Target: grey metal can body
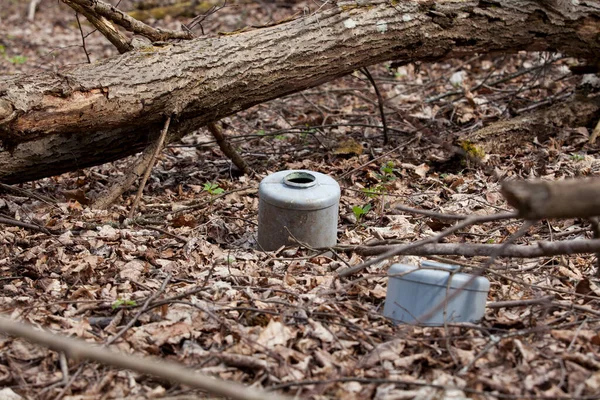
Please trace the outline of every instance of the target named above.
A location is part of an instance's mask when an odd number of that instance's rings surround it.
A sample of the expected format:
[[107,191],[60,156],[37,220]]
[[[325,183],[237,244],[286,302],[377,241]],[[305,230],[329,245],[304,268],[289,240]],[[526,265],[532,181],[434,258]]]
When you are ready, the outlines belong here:
[[333,178],[320,173],[303,170],[289,170],[277,172],[268,176],[261,181],[259,191],[258,241],[260,248],[267,251],[275,250],[284,245],[298,244],[292,237],[298,241],[314,247],[326,247],[335,245],[337,241],[337,230],[340,190],[338,183]]
[[[474,277],[470,274],[460,273],[452,273],[456,266],[427,261],[423,261],[423,268],[402,264],[393,264],[388,271],[389,280],[383,315],[397,322],[429,326],[442,326],[446,323],[477,322],[484,316],[487,297],[490,285],[489,281],[484,277]],[[436,312],[430,313],[437,308]]]

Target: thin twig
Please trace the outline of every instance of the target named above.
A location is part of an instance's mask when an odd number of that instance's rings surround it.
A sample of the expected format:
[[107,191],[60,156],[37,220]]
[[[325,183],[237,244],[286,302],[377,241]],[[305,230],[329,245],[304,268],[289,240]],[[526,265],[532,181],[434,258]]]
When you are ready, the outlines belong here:
[[[496,254],[501,257],[527,258],[548,257],[560,255],[570,255],[578,253],[595,253],[600,252],[600,239],[579,239],[552,242],[548,241],[535,242],[528,245],[519,245],[464,243],[432,243],[422,244],[418,247],[400,249],[396,255],[408,255],[429,256],[436,255],[473,257],[478,256],[489,256]],[[391,250],[408,244],[402,243],[395,243],[387,245],[367,245],[355,246],[339,245],[332,248],[338,251],[354,252],[360,255],[367,256],[381,255]]]
[[207,128],[215,138],[220,149],[234,164],[238,168],[246,175],[250,175],[251,171],[246,162],[231,145],[227,140],[221,129],[216,122],[212,122],[207,124]]
[[401,204],[397,204],[393,207],[398,210],[410,213],[424,215],[433,218],[442,219],[459,220],[463,220],[468,217],[465,215],[442,213],[429,210],[420,209],[412,208]]
[[77,23],[80,33],[82,40],[82,46],[88,62],[88,64],[91,64],[91,60],[89,56],[89,54],[87,50],[85,40],[85,36],[83,32],[79,17],[79,13],[77,13],[75,14]]
[[15,226],[44,233],[50,235],[52,234],[49,230],[41,226],[27,223],[15,219],[3,217],[0,217],[0,224]]
[[205,33],[202,23],[205,19],[211,15],[216,13],[227,6],[227,0],[225,0],[222,6],[213,5],[206,13],[199,15],[195,17],[186,25],[182,23],[182,27],[186,30],[190,32],[193,30],[196,25],[199,25],[202,35],[206,34]]
[[367,67],[365,67],[359,70],[365,75],[372,85],[376,93],[378,100],[378,105],[382,122],[384,139],[384,145],[388,143],[389,140],[386,119],[384,109],[384,100],[375,81],[369,71]]
[[35,329],[31,325],[18,322],[0,316],[0,332],[25,339],[31,342],[45,346],[56,351],[63,351],[71,358],[85,359],[113,367],[132,370],[144,374],[155,376],[176,383],[205,390],[212,394],[239,400],[280,400],[289,399],[282,395],[272,394],[247,387],[232,381],[225,381],[195,372],[177,363],[155,358],[133,356],[114,352],[106,348],[94,346],[87,342],[77,339],[64,337],[42,330]]
[[374,163],[380,159],[394,153],[400,149],[401,147],[406,146],[411,143],[410,142],[402,144],[383,154],[351,170],[346,172],[337,178],[340,180],[348,175],[353,173],[369,165]]
[[148,224],[143,223],[139,223],[136,221],[134,221],[135,224],[140,227],[144,227],[148,229],[154,230],[177,240],[182,243],[186,244],[190,241],[189,240],[179,235],[174,234],[162,228]]
[[133,49],[129,39],[122,33],[118,29],[113,26],[113,24],[104,17],[98,14],[93,10],[78,3],[85,2],[80,0],[61,0],[66,4],[79,13],[85,16],[91,24],[107,38],[117,49],[121,54],[125,53]]
[[442,309],[446,303],[448,303],[460,295],[461,292],[467,288],[491,266],[502,251],[504,247],[508,246],[517,239],[525,234],[537,221],[533,220],[526,220],[517,231],[512,234],[486,261],[483,267],[473,272],[469,278],[461,286],[456,288],[452,293],[445,298],[445,301],[435,306],[430,310],[422,315],[419,319],[424,321],[428,320]]
[[43,202],[49,205],[56,205],[56,200],[52,198],[47,197],[26,189],[11,185],[0,182],[0,189],[29,197],[34,198]]
[[[209,204],[213,203],[216,200],[227,196],[231,194],[237,192],[250,190],[248,187],[242,187],[244,188],[234,189],[215,196],[211,196],[208,200],[174,210],[150,215],[146,216],[146,220],[150,220],[154,218],[162,218],[169,215],[174,215],[193,210],[204,208]],[[136,221],[141,224],[145,224],[147,222],[144,220]],[[251,192],[256,192],[258,189],[251,189],[250,188]],[[151,221],[148,223],[152,223]]]
[[[87,363],[82,363],[77,370],[64,386],[61,391],[55,398],[55,400],[61,400],[75,381],[79,376],[83,370],[86,364]],[[60,353],[63,354],[64,356],[64,353]]]
[[135,315],[119,332],[105,342],[108,347],[118,339],[128,330],[134,325],[142,314],[148,310],[149,306],[166,288],[170,280],[172,275],[168,274],[164,280],[161,286],[153,295],[148,298],[144,304],[138,311]]
[[362,270],[370,266],[407,251],[429,243],[436,243],[444,237],[458,230],[471,225],[479,223],[515,218],[517,217],[517,213],[502,213],[498,214],[477,216],[472,216],[465,219],[453,226],[445,230],[434,236],[411,243],[403,245],[395,246],[379,256],[351,268],[344,269],[337,274],[341,277],[346,277]]
[[553,295],[550,295],[535,299],[518,300],[500,301],[488,303],[486,305],[487,308],[509,308],[526,306],[535,305],[550,305],[552,301],[556,297]]
[[171,120],[171,115],[166,120],[162,131],[156,143],[156,147],[144,174],[142,178],[134,201],[129,212],[128,218],[132,219],[141,198],[146,183],[150,175],[155,163],[158,156],[162,150],[164,146],[165,139],[168,131]]
[[[598,217],[592,217],[587,220],[590,222],[592,231],[593,233],[593,237],[596,239],[600,239],[600,222]],[[600,279],[600,251],[599,251],[597,252],[596,253],[596,277]]]
[[128,14],[111,5],[100,0],[69,0],[65,2],[72,7],[76,5],[84,9],[91,14],[95,14],[107,19],[120,26],[126,30],[138,35],[143,36],[149,39],[153,42],[165,41],[171,39],[181,39],[188,40],[194,37],[190,31],[177,31],[158,28],[154,28],[132,17]]

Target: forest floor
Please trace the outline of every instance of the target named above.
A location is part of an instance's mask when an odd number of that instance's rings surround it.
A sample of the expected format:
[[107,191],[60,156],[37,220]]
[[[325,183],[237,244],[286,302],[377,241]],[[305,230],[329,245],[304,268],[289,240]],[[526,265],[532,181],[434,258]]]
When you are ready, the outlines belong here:
[[[163,151],[145,188],[137,217],[126,219],[138,186],[130,188],[109,210],[94,210],[89,204],[129,170],[136,157],[0,191],[0,216],[43,227],[52,233],[5,224],[0,232],[0,311],[2,315],[92,343],[107,344],[122,353],[150,356],[176,361],[205,374],[301,398],[390,399],[475,398],[479,399],[600,398],[600,297],[594,255],[583,255],[527,259],[449,256],[430,259],[462,266],[461,272],[478,271],[491,282],[485,315],[479,323],[449,323],[441,328],[394,324],[382,315],[389,280],[385,272],[394,261],[418,265],[419,257],[398,257],[379,262],[343,279],[337,273],[370,259],[350,246],[412,242],[444,232],[454,221],[398,209],[396,205],[462,216],[494,214],[511,210],[498,190],[503,179],[536,178],[547,180],[599,175],[598,146],[587,144],[593,126],[566,127],[549,135],[542,127],[535,133],[471,141],[471,133],[496,121],[533,112],[571,95],[579,79],[567,68],[578,61],[543,52],[479,56],[433,64],[381,65],[368,67],[383,98],[389,144],[385,144],[375,88],[361,71],[321,86],[250,108],[220,122],[231,142],[254,172],[243,176],[221,152],[208,131],[196,131]],[[150,376],[71,358],[16,337],[0,336],[0,399],[13,393],[27,399],[199,398],[203,392]],[[326,252],[294,245],[268,253],[257,249],[258,184],[265,176],[284,169],[307,169],[335,177],[341,187],[337,248]],[[28,1],[6,0],[0,12],[0,75],[60,70],[87,61],[74,12],[61,2],[42,1],[32,22],[27,19]],[[524,221],[510,219],[467,227],[442,238],[448,244],[500,244],[512,239],[519,244],[593,237],[589,221],[578,219],[536,222],[523,236],[514,237]],[[281,20],[319,6],[311,2],[233,2],[202,22],[205,35]],[[90,62],[117,55],[112,46],[80,18]],[[176,29],[192,16],[146,21],[154,25]],[[133,9],[134,1],[122,1],[120,8]]]

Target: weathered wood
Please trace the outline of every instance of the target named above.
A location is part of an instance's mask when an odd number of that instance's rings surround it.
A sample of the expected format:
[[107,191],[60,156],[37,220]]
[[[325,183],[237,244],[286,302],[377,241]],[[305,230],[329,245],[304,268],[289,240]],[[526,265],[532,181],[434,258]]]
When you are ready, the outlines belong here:
[[600,179],[573,179],[555,182],[537,181],[507,181],[502,184],[501,192],[511,206],[517,209],[520,218],[535,220],[545,218],[559,218],[590,217],[600,215]]
[[576,95],[566,101],[554,104],[546,108],[537,110],[506,120],[501,120],[490,124],[481,129],[477,130],[465,135],[466,140],[480,148],[487,154],[517,154],[521,151],[526,151],[536,139],[542,144],[549,138],[559,137],[560,132],[571,127],[579,127],[592,126],[598,122],[600,117],[600,96],[594,95],[590,96]]
[[8,183],[22,182],[115,160],[138,152],[148,144],[149,136],[159,131],[166,116],[175,115],[170,131],[174,140],[206,124],[257,104],[323,83],[362,67],[388,60],[396,60],[402,63],[437,60],[477,53],[524,50],[558,51],[578,57],[593,58],[600,54],[600,4],[596,1],[565,2],[557,1],[507,0],[500,2],[442,0],[435,2],[409,0],[400,2],[338,3],[327,10],[284,24],[230,36],[205,38],[164,46],[148,46],[101,62],[56,73],[11,77],[0,80],[0,181]]

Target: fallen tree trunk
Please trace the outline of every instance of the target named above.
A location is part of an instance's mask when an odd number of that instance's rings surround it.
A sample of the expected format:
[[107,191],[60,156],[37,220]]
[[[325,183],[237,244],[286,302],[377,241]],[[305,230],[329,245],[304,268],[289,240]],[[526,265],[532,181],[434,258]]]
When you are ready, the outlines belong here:
[[314,86],[347,74],[358,68],[388,60],[403,62],[432,61],[478,53],[525,50],[540,51],[558,51],[577,57],[593,59],[600,55],[600,6],[599,2],[583,1],[576,3],[556,1],[507,0],[503,2],[442,0],[434,3],[409,0],[401,2],[339,3],[330,9],[281,25],[229,36],[197,39],[176,44],[147,46],[111,59],[61,72],[0,79],[0,181],[7,183],[23,182],[115,160],[136,153],[145,147],[161,129],[166,118],[171,115],[171,142],[206,124],[257,104]]

